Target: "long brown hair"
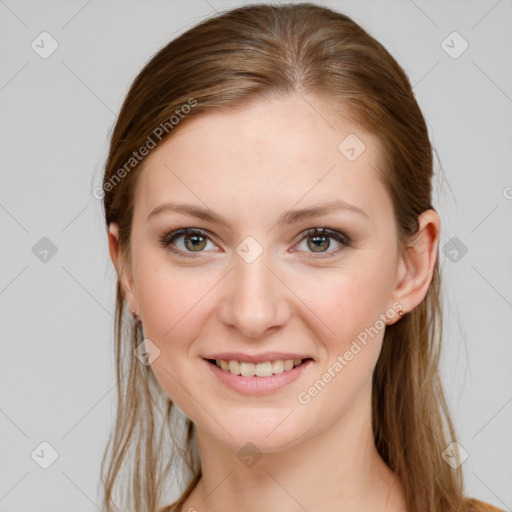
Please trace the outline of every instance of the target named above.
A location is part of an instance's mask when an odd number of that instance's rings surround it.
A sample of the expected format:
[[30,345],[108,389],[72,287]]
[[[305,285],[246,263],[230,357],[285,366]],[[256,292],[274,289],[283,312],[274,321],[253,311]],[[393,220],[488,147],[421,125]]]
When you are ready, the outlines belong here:
[[[121,254],[129,261],[134,192],[142,167],[130,159],[144,146],[159,145],[193,117],[214,109],[228,109],[255,98],[271,98],[295,93],[323,98],[333,107],[347,106],[356,123],[379,137],[386,163],[381,177],[393,201],[400,246],[403,250],[418,228],[418,215],[431,207],[432,152],[426,124],[406,74],[385,48],[349,17],[318,5],[304,3],[292,5],[249,5],[208,18],[169,43],[150,60],[132,83],[113,131],[103,182],[105,220],[119,224]],[[439,265],[436,261],[432,282],[423,303],[386,329],[381,354],[374,371],[372,405],[375,444],[381,456],[402,482],[409,512],[457,512],[464,509],[461,467],[453,469],[442,459],[442,452],[455,438],[438,372],[442,326]],[[132,353],[142,340],[141,332],[126,318],[123,291],[118,280],[115,328],[115,352],[118,387],[116,422],[102,461],[105,512],[113,512],[118,498],[124,511],[155,512],[163,499],[164,486],[176,462],[184,463],[189,472],[181,487],[185,489],[173,510],[185,501],[202,474],[194,449],[194,426],[187,417],[181,430],[173,403],[160,388],[149,366],[144,366]],[[121,490],[116,496],[116,483]]]

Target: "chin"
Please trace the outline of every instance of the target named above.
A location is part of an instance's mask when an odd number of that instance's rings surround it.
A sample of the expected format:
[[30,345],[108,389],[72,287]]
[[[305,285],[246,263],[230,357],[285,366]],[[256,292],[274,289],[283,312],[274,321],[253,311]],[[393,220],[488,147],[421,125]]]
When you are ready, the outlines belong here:
[[[298,430],[297,425],[298,416],[297,411],[289,413],[293,409],[289,408],[285,410],[279,409],[269,413],[267,409],[264,418],[261,414],[262,410],[255,409],[253,414],[241,410],[239,415],[225,416],[220,425],[207,419],[208,426],[198,427],[202,434],[205,430],[207,436],[216,440],[238,454],[242,450],[266,453],[275,453],[284,451],[313,435],[313,432]],[[299,421],[302,430],[306,426],[303,421]]]

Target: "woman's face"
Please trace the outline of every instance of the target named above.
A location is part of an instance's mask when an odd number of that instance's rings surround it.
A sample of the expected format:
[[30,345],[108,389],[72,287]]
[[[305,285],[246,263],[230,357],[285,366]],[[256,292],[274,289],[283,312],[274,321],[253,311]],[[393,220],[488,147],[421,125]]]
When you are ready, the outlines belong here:
[[[202,431],[236,450],[250,441],[262,451],[279,451],[313,436],[351,415],[369,412],[371,376],[380,352],[385,325],[398,320],[394,291],[401,273],[392,203],[375,170],[382,165],[377,139],[341,118],[334,118],[318,99],[294,96],[281,99],[256,101],[247,107],[200,115],[180,127],[173,136],[147,156],[136,192],[131,243],[131,265],[123,277],[130,305],[142,318],[144,337],[160,350],[151,368],[165,391]],[[237,376],[240,364],[226,362],[233,374],[209,362],[207,358],[247,362],[257,360],[263,365],[242,364],[243,373],[257,371],[261,375],[276,371],[274,376]],[[282,371],[290,365],[279,360],[305,359],[296,369]],[[172,235],[173,231],[187,228],[193,233]]]

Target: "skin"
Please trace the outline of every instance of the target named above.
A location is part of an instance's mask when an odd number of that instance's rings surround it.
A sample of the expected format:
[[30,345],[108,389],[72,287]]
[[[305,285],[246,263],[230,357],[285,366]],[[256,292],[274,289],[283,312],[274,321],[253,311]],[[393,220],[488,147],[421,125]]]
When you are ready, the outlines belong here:
[[[371,427],[371,376],[380,352],[385,325],[308,404],[299,403],[298,394],[308,390],[365,329],[399,302],[404,312],[410,312],[424,299],[431,280],[439,243],[440,219],[431,209],[419,216],[420,229],[407,252],[399,253],[391,200],[376,173],[383,158],[377,138],[350,123],[347,116],[331,116],[326,104],[318,98],[291,95],[285,98],[258,100],[237,109],[206,113],[190,120],[146,158],[136,191],[130,262],[121,257],[116,224],[108,227],[110,255],[123,285],[130,308],[141,316],[145,336],[161,350],[151,367],[163,389],[196,425],[203,476],[181,510],[214,511],[336,511],[398,511],[405,503],[402,486],[375,449]],[[314,360],[296,381],[271,394],[248,397],[226,387],[215,378],[202,357],[223,350],[254,354],[270,350],[309,354]],[[287,226],[277,226],[277,219],[289,210],[323,205],[339,198],[363,208],[368,217],[343,210],[304,219]],[[158,239],[173,229],[201,228],[214,235],[197,251],[181,237],[174,246],[192,257],[182,256],[159,244]],[[224,217],[230,226],[168,211],[146,220],[153,208],[167,201],[203,206]],[[314,252],[311,235],[305,230],[326,227],[348,235],[353,243],[344,247],[330,237],[322,252]],[[350,161],[337,149],[341,141],[353,132],[367,147],[355,161]],[[249,234],[264,250],[256,260],[248,264],[235,250]],[[252,442],[263,456],[249,468],[236,455],[247,442]],[[396,314],[386,319],[388,325],[400,319]]]

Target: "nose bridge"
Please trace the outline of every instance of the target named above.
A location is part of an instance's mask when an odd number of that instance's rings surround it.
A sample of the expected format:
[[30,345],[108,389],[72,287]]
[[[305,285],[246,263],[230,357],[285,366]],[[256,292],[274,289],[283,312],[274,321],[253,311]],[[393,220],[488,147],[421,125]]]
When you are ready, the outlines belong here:
[[242,243],[237,249],[238,254],[234,255],[233,271],[229,273],[229,279],[220,309],[221,319],[223,323],[236,328],[244,335],[248,337],[260,337],[269,329],[284,324],[289,316],[289,309],[282,283],[270,269],[271,265],[269,252],[257,247],[250,239],[246,245]]

